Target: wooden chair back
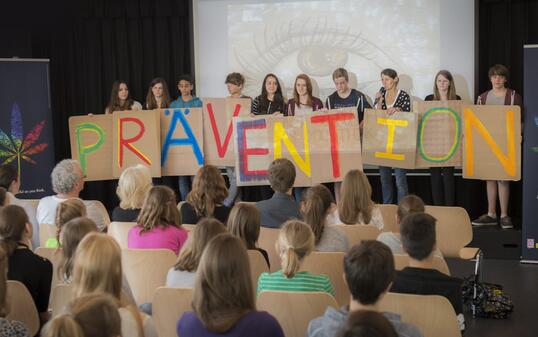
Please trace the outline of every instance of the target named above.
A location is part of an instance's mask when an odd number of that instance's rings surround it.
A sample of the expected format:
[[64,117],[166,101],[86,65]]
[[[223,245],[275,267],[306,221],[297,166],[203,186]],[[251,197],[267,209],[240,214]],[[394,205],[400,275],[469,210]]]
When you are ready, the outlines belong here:
[[134,222],[111,222],[109,226],[108,225],[108,230],[107,234],[113,237],[119,244],[120,248],[124,249],[128,249],[128,233],[131,228],[138,224]]
[[335,299],[339,306],[347,305],[350,301],[350,291],[345,283],[343,274],[344,274],[343,260],[345,254],[342,252],[313,252],[305,258],[302,264],[301,270],[307,271],[316,274],[323,274],[329,277],[333,286],[335,293]]
[[380,310],[400,314],[403,322],[410,323],[418,327],[424,337],[452,337],[461,336],[461,334],[455,312],[450,302],[444,297],[436,295],[419,295],[407,294],[387,293],[380,302]]
[[31,223],[33,228],[32,245],[34,248],[40,246],[39,228],[39,224],[36,217],[37,207],[39,203],[40,199],[18,199],[17,204],[22,207],[23,207],[26,212]]
[[152,317],[159,337],[177,337],[176,324],[180,317],[187,311],[192,311],[191,302],[192,304],[192,289],[160,287],[156,289],[153,299],[152,306]]
[[52,284],[51,282],[52,287],[63,282],[62,276],[58,274],[58,268],[62,260],[62,253],[61,248],[53,248],[37,247],[34,252],[38,255],[49,260],[53,266],[53,273]]
[[123,271],[131,289],[137,305],[145,303],[151,302],[156,289],[165,285],[168,271],[175,264],[177,257],[171,250],[165,249],[122,249],[122,261]]
[[384,226],[382,230],[382,231],[387,232],[400,232],[399,227],[396,223],[396,215],[398,207],[397,205],[391,204],[377,204],[376,207],[379,207],[380,210],[383,218]]
[[442,253],[444,257],[456,258],[460,258],[460,250],[472,241],[473,235],[471,221],[467,212],[464,208],[460,207],[434,206],[427,205],[425,211],[426,213],[430,214],[437,219],[436,226],[436,235],[437,247]]
[[196,224],[182,224],[182,227],[189,232],[193,231],[196,226]]
[[276,318],[283,330],[285,336],[290,337],[302,337],[306,336],[308,325],[311,320],[317,317],[322,316],[329,306],[338,308],[336,301],[332,296],[324,292],[295,292],[273,291],[263,291],[258,296],[256,305],[258,310],[267,311]]
[[258,246],[263,249],[267,251],[269,257],[270,265],[270,271],[273,272],[281,269],[281,265],[280,258],[276,251],[275,244],[277,242],[279,234],[279,229],[274,228],[260,227],[260,233],[258,241]]
[[74,290],[74,286],[71,284],[58,284],[52,288],[51,295],[50,304],[49,306],[52,311],[52,317],[54,317],[61,313],[66,305],[73,299],[75,298]]
[[269,268],[266,261],[260,251],[254,250],[247,250],[250,266],[251,277],[253,285],[255,291],[256,290],[259,277],[263,272],[269,272]]
[[47,240],[51,238],[56,238],[57,227],[55,225],[49,224],[39,224],[39,247],[45,247],[46,245]]
[[17,281],[7,280],[7,303],[10,309],[10,311],[6,318],[12,320],[20,321],[27,329],[30,336],[34,336],[39,332],[40,322],[38,312],[32,297],[25,285]]
[[[446,275],[450,276],[450,272],[447,264],[445,260],[441,256],[435,255],[434,256],[434,269],[438,270]],[[409,256],[406,254],[394,254],[395,265],[395,269],[397,270],[401,270],[409,265]]]
[[355,245],[360,244],[364,240],[376,240],[381,232],[378,228],[372,225],[364,225],[360,224],[352,225],[341,224],[337,224],[332,226],[338,229],[345,233],[348,239],[349,247],[353,247]]

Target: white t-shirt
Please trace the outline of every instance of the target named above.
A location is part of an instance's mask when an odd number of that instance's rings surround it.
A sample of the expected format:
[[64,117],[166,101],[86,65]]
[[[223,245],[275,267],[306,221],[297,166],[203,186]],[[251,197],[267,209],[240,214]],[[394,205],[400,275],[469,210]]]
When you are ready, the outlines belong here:
[[193,288],[194,286],[196,276],[196,272],[182,271],[172,268],[168,271],[166,283],[166,287],[181,288]]
[[[376,226],[381,231],[384,225],[383,217],[379,208],[374,206],[372,210],[371,219],[367,225],[372,225]],[[328,225],[343,224],[339,217],[338,208],[336,208],[333,212],[328,214],[326,220]],[[360,214],[358,223],[362,224],[366,224],[362,218],[362,214]]]
[[[55,225],[56,211],[58,204],[69,199],[65,199],[59,198],[55,195],[45,197],[40,200],[37,209],[36,216],[38,224],[46,224]],[[103,230],[108,225],[107,221],[101,211],[93,201],[85,201],[79,198],[77,198],[85,204],[88,217],[95,222],[99,230]]]

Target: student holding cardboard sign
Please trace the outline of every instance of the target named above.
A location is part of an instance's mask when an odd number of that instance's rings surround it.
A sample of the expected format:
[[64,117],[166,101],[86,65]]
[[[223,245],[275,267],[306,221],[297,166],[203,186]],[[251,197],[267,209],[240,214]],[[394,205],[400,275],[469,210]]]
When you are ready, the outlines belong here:
[[263,82],[261,95],[258,96],[253,100],[251,109],[252,114],[257,115],[275,115],[286,114],[286,103],[282,93],[281,85],[276,75],[270,73],[266,75]]
[[[432,193],[434,205],[443,206],[455,206],[455,193],[454,170],[453,166],[447,167],[430,167]],[[460,96],[457,95],[455,85],[452,74],[446,70],[440,70],[437,74],[434,82],[433,93],[425,97],[424,101],[438,101],[461,100]]]
[[[514,227],[508,214],[509,190],[509,181],[503,181],[487,180],[487,188],[488,212],[473,221],[472,224],[476,226],[489,225],[496,225],[498,222],[503,229],[509,229]],[[496,64],[489,69],[488,74],[490,81],[492,85],[492,89],[481,94],[477,100],[477,105],[517,105],[521,107],[522,103],[522,97],[513,90],[506,87],[509,76],[509,71],[504,65]],[[497,216],[496,208],[497,194],[499,197],[501,211],[500,220]]]
[[129,90],[126,81],[118,80],[113,83],[109,102],[105,110],[105,114],[110,114],[115,111],[136,110],[142,110],[142,105],[138,102],[132,99],[129,94]]
[[166,82],[163,78],[157,77],[150,82],[147,94],[146,101],[146,109],[150,110],[168,108],[170,105],[170,97],[168,87]]
[[[377,109],[387,110],[387,114],[391,115],[397,112],[404,111],[409,112],[411,107],[410,96],[404,91],[397,88],[399,79],[396,71],[392,69],[388,68],[381,71],[382,89],[376,94],[375,107]],[[392,171],[391,167],[380,166],[379,168],[383,199],[383,204],[389,204],[393,202],[393,194]],[[401,168],[394,168],[396,182],[398,202],[408,194],[408,188],[406,176],[406,170]]]

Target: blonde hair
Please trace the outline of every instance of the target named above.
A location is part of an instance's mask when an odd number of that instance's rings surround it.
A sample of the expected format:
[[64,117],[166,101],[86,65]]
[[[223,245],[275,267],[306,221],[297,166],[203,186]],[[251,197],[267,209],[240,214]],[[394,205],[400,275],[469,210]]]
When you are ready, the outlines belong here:
[[46,337],[116,337],[121,335],[121,318],[118,311],[117,301],[109,295],[96,293],[98,294],[91,294],[77,298],[70,302],[66,308],[66,312],[50,321],[43,329],[41,336]]
[[259,211],[253,204],[239,203],[232,208],[228,218],[227,227],[229,232],[242,240],[248,249],[255,249],[259,237],[260,231],[261,216]]
[[130,311],[137,323],[138,327],[139,337],[144,336],[141,316],[137,308],[127,302],[122,295],[122,285],[123,277],[121,257],[121,250],[115,239],[108,235],[99,232],[86,235],[79,244],[76,251],[75,256],[73,275],[73,281],[75,297],[93,293],[104,293],[113,296],[118,302],[119,306],[123,307]]
[[174,265],[174,269],[184,271],[193,272],[197,270],[203,251],[209,241],[219,234],[226,232],[226,229],[221,222],[213,218],[203,218],[198,222],[193,231],[190,232],[187,240],[180,252],[176,264]]
[[61,236],[61,240],[58,240],[62,243],[61,256],[61,260],[58,267],[58,274],[63,276],[66,280],[70,279],[72,273],[75,253],[79,243],[88,233],[99,231],[94,221],[85,217],[78,217],[80,218],[75,218],[64,224]]
[[194,311],[207,330],[214,333],[223,333],[231,329],[245,313],[255,309],[255,299],[253,286],[250,275],[250,268],[248,256],[245,246],[240,239],[225,233],[218,235],[210,241],[203,253],[197,273],[193,294],[192,306]]
[[139,164],[138,165],[129,167],[122,172],[119,179],[116,193],[120,200],[120,207],[124,209],[140,209],[142,206],[145,198],[152,185],[152,180],[150,171],[147,166]]
[[338,206],[339,217],[344,224],[357,224],[361,215],[364,224],[369,224],[371,220],[374,204],[371,199],[372,189],[367,177],[361,170],[350,170],[345,176],[341,186],[341,197]]
[[303,222],[298,220],[290,220],[285,222],[281,228],[277,242],[275,243],[275,247],[281,258],[282,273],[288,278],[292,278],[299,271],[303,258],[310,254],[314,247],[315,238],[310,226]]
[[7,253],[3,247],[0,247],[0,305],[0,317],[5,318],[9,313],[9,308],[7,304],[7,275],[8,261],[8,257]]
[[166,227],[170,226],[181,227],[181,216],[176,204],[176,197],[174,191],[170,188],[166,186],[153,186],[149,191],[145,199],[137,220],[138,224],[142,227],[141,233],[152,230],[153,228],[160,227]]
[[304,220],[311,228],[315,237],[315,244],[319,243],[323,234],[324,228],[325,227],[327,214],[334,200],[330,191],[326,186],[319,184],[307,189],[303,196],[301,212]]
[[228,191],[224,179],[219,171],[215,166],[209,165],[204,165],[198,170],[196,175],[194,178],[191,191],[187,196],[186,200],[194,209],[198,217],[209,217],[213,216],[216,205],[221,204],[228,195]]
[[65,224],[69,221],[75,218],[79,217],[83,217],[87,215],[86,207],[81,199],[76,198],[72,198],[64,201],[58,204],[56,211],[55,219],[56,231],[56,238],[58,242],[58,246],[60,246],[60,238],[62,229]]

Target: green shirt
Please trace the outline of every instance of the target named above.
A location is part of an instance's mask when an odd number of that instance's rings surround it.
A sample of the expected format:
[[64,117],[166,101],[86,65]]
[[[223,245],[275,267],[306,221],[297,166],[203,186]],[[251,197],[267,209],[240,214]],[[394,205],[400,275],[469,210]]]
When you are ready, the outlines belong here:
[[328,276],[321,274],[317,275],[304,271],[296,273],[292,278],[287,278],[281,270],[273,273],[262,273],[259,278],[258,283],[257,294],[263,291],[291,291],[320,292],[326,292],[334,296],[335,294],[332,284]]

